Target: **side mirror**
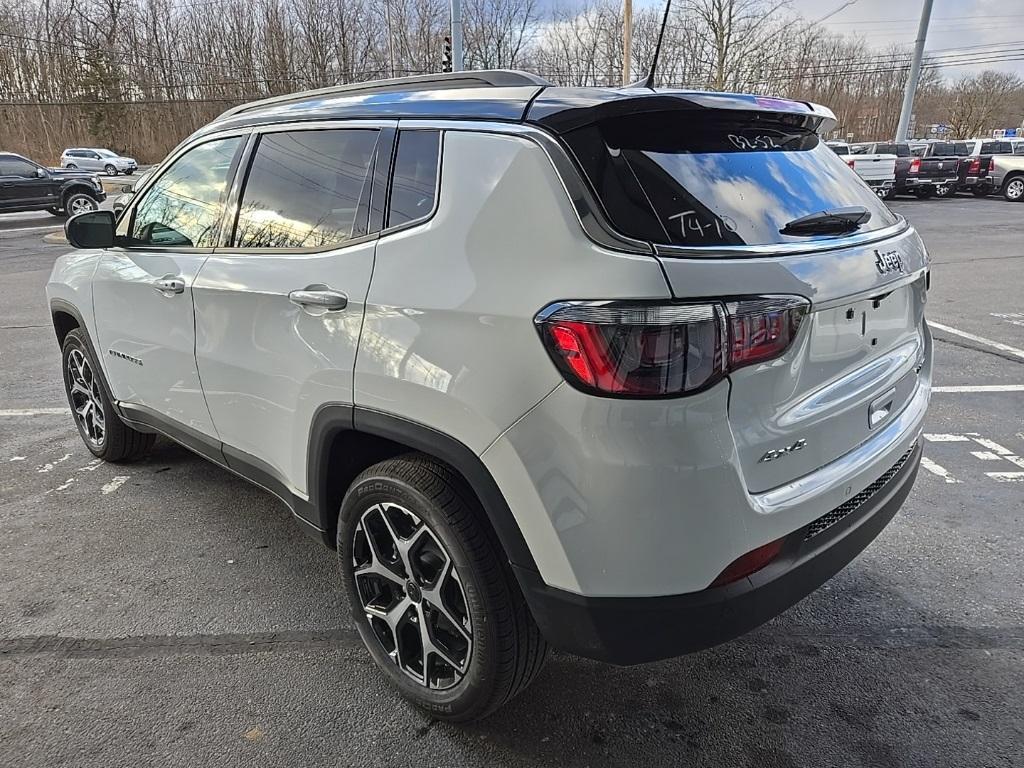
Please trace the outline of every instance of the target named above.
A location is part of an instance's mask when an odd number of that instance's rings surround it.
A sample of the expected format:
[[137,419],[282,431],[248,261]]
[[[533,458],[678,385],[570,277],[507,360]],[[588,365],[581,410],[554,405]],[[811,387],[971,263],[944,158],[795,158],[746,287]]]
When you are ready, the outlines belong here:
[[113,246],[115,237],[115,216],[111,211],[102,210],[81,213],[68,219],[65,225],[65,231],[68,241],[73,247],[85,249],[108,248]]
[[37,168],[35,174],[36,178],[47,178],[49,174],[44,168]]

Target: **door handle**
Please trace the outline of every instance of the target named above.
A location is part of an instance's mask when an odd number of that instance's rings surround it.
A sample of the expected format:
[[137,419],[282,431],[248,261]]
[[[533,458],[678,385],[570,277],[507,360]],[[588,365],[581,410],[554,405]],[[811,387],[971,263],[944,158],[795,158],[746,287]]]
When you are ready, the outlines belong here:
[[184,293],[185,287],[185,280],[179,277],[170,275],[167,275],[162,278],[155,280],[153,284],[155,290],[164,295],[171,295]]
[[337,311],[347,308],[348,298],[344,293],[331,289],[324,285],[309,285],[305,289],[291,291],[288,295],[289,300],[298,305],[312,310]]

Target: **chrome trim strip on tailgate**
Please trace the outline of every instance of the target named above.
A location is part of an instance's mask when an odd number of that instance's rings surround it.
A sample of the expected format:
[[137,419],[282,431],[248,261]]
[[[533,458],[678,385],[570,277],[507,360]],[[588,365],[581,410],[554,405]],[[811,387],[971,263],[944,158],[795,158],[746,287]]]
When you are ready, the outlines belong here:
[[909,437],[911,441],[919,438],[930,397],[931,385],[920,381],[916,392],[902,413],[880,432],[840,458],[811,473],[780,487],[750,496],[755,507],[760,514],[771,514],[806,501],[851,476],[864,470]]

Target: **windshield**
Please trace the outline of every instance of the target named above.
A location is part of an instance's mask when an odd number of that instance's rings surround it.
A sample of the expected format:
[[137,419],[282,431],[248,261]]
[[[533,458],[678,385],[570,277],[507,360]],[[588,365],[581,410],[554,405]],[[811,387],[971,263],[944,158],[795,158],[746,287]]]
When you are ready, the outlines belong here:
[[102,157],[107,158],[115,158],[119,156],[115,153],[106,149],[99,149],[95,151]]
[[576,130],[566,137],[612,222],[623,234],[657,243],[690,246],[757,245],[807,241],[812,238],[780,232],[790,221],[831,209],[860,206],[872,214],[857,232],[869,231],[895,224],[898,220],[849,166],[793,115],[754,113],[707,116],[682,111],[621,116]]

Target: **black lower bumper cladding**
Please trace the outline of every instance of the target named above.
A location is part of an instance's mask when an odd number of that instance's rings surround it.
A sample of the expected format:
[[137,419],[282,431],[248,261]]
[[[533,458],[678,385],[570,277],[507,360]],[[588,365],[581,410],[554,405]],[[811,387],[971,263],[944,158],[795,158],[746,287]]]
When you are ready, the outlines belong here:
[[823,528],[817,520],[788,536],[781,554],[765,568],[735,583],[694,593],[650,598],[598,598],[586,597],[547,586],[535,571],[515,568],[525,597],[544,636],[554,647],[589,658],[621,665],[637,664],[672,657],[714,646],[751,630],[791,607],[845,567],[878,536],[903,504],[913,485],[921,458],[921,448],[916,445],[863,493],[824,516],[829,522]]

